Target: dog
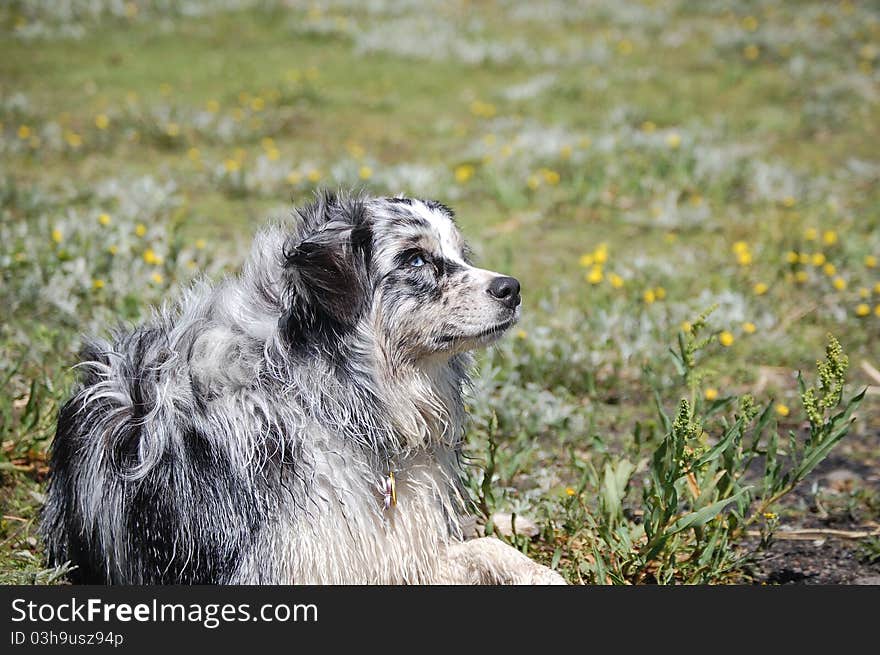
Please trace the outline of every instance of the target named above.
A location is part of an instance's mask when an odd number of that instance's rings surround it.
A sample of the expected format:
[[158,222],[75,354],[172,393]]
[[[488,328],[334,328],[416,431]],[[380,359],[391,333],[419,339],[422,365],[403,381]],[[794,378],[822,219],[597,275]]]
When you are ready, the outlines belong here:
[[468,516],[462,447],[466,420],[462,395],[472,363],[470,351],[491,344],[518,320],[522,307],[518,280],[473,266],[451,210],[438,201],[320,192],[312,203],[294,212],[294,222],[273,224],[259,232],[241,272],[214,285],[204,279],[193,284],[173,307],[154,311],[150,321],[131,330],[118,329],[109,341],[90,339],[83,343],[77,389],[59,412],[41,528],[50,565],[71,564],[74,583],[124,584],[564,584],[562,577],[494,537],[465,539]]

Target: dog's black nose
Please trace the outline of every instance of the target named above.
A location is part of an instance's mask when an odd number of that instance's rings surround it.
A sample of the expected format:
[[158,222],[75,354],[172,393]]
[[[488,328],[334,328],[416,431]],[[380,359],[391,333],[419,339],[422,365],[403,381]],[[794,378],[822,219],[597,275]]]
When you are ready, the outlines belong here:
[[512,309],[516,308],[519,304],[521,300],[520,295],[520,284],[518,280],[514,278],[501,276],[494,279],[490,284],[487,291],[492,296],[500,301],[506,306]]

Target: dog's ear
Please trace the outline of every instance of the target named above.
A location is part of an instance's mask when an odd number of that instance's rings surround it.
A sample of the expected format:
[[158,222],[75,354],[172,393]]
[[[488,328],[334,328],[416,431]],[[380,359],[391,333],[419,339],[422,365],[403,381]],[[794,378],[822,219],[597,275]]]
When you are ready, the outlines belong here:
[[371,284],[369,274],[372,234],[364,204],[359,198],[341,199],[332,193],[326,192],[319,195],[314,203],[298,211],[303,229],[286,242],[284,252],[284,266],[287,271],[290,288],[288,311],[282,319],[282,327],[291,341],[301,341],[308,337],[337,336],[355,325],[369,303]]

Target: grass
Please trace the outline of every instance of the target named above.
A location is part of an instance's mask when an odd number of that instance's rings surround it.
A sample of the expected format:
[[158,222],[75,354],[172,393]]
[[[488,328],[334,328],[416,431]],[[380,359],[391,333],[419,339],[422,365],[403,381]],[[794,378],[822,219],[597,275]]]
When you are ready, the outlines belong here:
[[[538,521],[540,537],[512,539],[577,582],[742,581],[748,573],[746,535],[730,518],[775,495],[753,492],[745,507],[731,485],[689,498],[689,472],[652,458],[673,442],[695,447],[664,422],[688,398],[682,425],[701,425],[694,437],[711,450],[743,415],[741,396],[768,412],[762,441],[750,442],[757,425],[745,421],[735,439],[702,469],[754,476],[740,450],[743,438],[766,460],[768,442],[780,434],[781,461],[788,461],[823,422],[803,409],[795,371],[811,372],[833,333],[851,360],[843,402],[874,381],[861,365],[880,361],[880,164],[878,160],[880,15],[870,3],[691,3],[660,0],[630,3],[550,3],[536,15],[527,3],[446,3],[429,14],[380,2],[373,13],[336,3],[245,2],[229,11],[195,1],[203,16],[166,15],[149,1],[107,6],[102,15],[63,16],[50,5],[15,2],[0,8],[0,139],[0,302],[11,311],[0,331],[0,379],[5,380],[0,457],[0,581],[47,581],[34,528],[55,409],[69,387],[79,331],[102,331],[118,317],[135,320],[198,272],[216,276],[240,263],[253,230],[270,216],[282,216],[320,185],[437,197],[454,207],[482,265],[514,274],[523,282],[526,314],[516,334],[481,359],[472,406],[471,452],[490,472],[475,471],[474,494],[490,526],[494,511],[512,511]],[[868,394],[859,408],[858,420],[836,450],[869,468],[879,457],[877,398]],[[668,351],[693,335],[681,327],[711,306],[695,375],[685,381]],[[648,556],[645,515],[653,503],[666,518],[657,535],[694,513],[722,502]],[[764,531],[775,527],[765,513],[793,525],[812,520],[809,509],[780,497],[757,514]],[[877,503],[867,500],[845,510],[861,522],[877,520]],[[719,539],[699,567],[678,560],[705,556],[713,534]],[[663,488],[677,498],[651,501]],[[877,494],[866,482],[859,499]]]

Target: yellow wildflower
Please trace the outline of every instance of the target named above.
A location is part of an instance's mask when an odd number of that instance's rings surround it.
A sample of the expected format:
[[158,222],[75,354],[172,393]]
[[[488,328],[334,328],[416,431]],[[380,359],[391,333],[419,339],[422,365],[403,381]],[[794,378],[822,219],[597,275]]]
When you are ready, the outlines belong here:
[[782,199],[782,203],[785,208],[790,208],[794,207],[796,203],[796,199],[792,196],[786,196]]
[[579,258],[579,262],[580,266],[587,268],[592,266],[594,263],[594,255],[591,253],[585,253]]
[[790,413],[789,407],[782,403],[777,403],[775,406],[775,410],[777,414],[783,417],[787,417]]
[[311,169],[307,174],[307,179],[313,183],[317,182],[321,179],[322,175],[321,171],[318,169]]
[[94,279],[92,283],[92,285],[93,289],[98,290],[104,288],[105,284],[104,280],[100,279]]
[[823,234],[823,242],[827,245],[832,245],[836,244],[838,240],[838,236],[835,230],[826,230]]
[[522,340],[526,339],[528,335],[526,331],[521,329],[519,330],[518,330],[516,334],[517,338],[522,339]]
[[603,264],[607,262],[608,258],[608,249],[607,244],[601,243],[596,249],[593,254],[594,259],[597,264]]
[[287,182],[291,184],[297,184],[301,181],[302,177],[300,173],[296,171],[291,171],[286,178]]
[[860,287],[858,291],[859,297],[863,299],[867,299],[870,296],[871,292],[867,287]]
[[164,278],[161,273],[157,272],[154,272],[151,276],[151,281],[156,284],[162,284],[164,280]]
[[661,300],[665,299],[666,295],[666,291],[664,287],[660,286],[659,286],[655,288],[654,293],[656,297],[657,300]]
[[649,120],[642,123],[641,128],[645,133],[652,133],[656,131],[657,127],[655,123]]
[[762,282],[759,282],[754,285],[753,290],[756,295],[764,295],[768,290],[768,285]]
[[799,260],[799,254],[794,251],[789,251],[786,255],[786,261],[789,263],[797,263]]
[[540,179],[535,175],[530,175],[527,180],[527,186],[533,191],[537,189],[540,185]]
[[603,280],[604,276],[601,266],[594,265],[586,276],[586,280],[592,284],[598,284]]
[[350,155],[355,159],[360,159],[364,157],[366,153],[363,147],[357,143],[353,142],[349,142],[346,147]]
[[557,185],[560,181],[560,174],[553,170],[545,169],[541,172],[546,183],[552,186]]
[[832,283],[835,289],[843,291],[847,287],[847,283],[844,278],[837,276],[839,277],[835,277]]
[[754,16],[748,15],[742,19],[741,26],[746,30],[752,32],[756,31],[758,27],[758,20]]
[[111,244],[112,245],[108,246],[107,251],[110,255],[116,255],[118,252],[118,246]]
[[855,311],[857,316],[861,317],[868,316],[871,310],[869,305],[865,303],[862,303],[857,306]]
[[61,243],[63,239],[63,234],[61,230],[57,228],[52,230],[51,237],[53,242],[57,244]]
[[262,97],[254,97],[250,104],[252,110],[256,112],[262,111],[265,106],[265,101]]
[[836,266],[830,262],[823,265],[823,271],[826,275],[830,277],[835,275],[837,271]]
[[877,266],[878,261],[876,257],[872,255],[866,255],[864,259],[864,265],[869,268],[873,268]]
[[747,60],[752,61],[756,60],[760,55],[760,50],[758,46],[754,44],[749,44],[743,48],[743,55]]
[[801,253],[799,254],[798,263],[799,263],[803,265],[807,265],[811,262],[811,258],[809,254],[805,253]]
[[153,265],[159,263],[159,259],[158,257],[152,248],[148,248],[143,253],[142,257],[145,263]]
[[29,126],[25,125],[20,125],[17,132],[19,138],[23,140],[27,140],[31,135],[31,130]]
[[372,168],[368,166],[361,166],[359,170],[359,175],[360,179],[367,180],[371,178],[373,174]]
[[710,387],[705,390],[704,395],[707,400],[711,401],[715,400],[718,396],[718,390],[714,388]]
[[653,289],[647,289],[643,294],[643,299],[646,304],[652,304],[656,301],[656,297],[655,293]]
[[728,331],[722,331],[719,336],[719,342],[725,347],[729,347],[734,343],[735,339],[733,334]]
[[752,257],[751,253],[747,251],[744,251],[737,254],[737,260],[740,266],[749,266],[752,262]]
[[681,144],[681,136],[676,132],[672,132],[667,135],[665,141],[668,147],[672,149],[677,149]]
[[108,226],[111,222],[111,217],[106,213],[101,213],[98,217],[98,221],[100,225],[104,226]]
[[566,487],[565,492],[568,496],[572,496],[576,495],[576,491],[574,488],[570,487]]
[[809,241],[814,241],[818,239],[819,234],[817,228],[809,227],[804,232],[804,238]]
[[795,273],[795,281],[799,283],[805,283],[808,279],[808,272],[801,270]]
[[165,131],[168,136],[173,138],[178,136],[180,133],[180,127],[177,123],[171,122],[166,125]]
[[608,277],[609,281],[613,288],[620,288],[624,286],[624,282],[623,278],[619,275],[615,273],[611,273]]
[[471,113],[478,117],[487,118],[491,118],[496,114],[496,110],[495,106],[489,103],[486,103],[476,100],[471,103],[470,108]]
[[467,164],[458,165],[454,170],[454,175],[455,179],[458,183],[463,184],[469,181],[473,177],[475,170],[474,166]]
[[219,112],[220,108],[220,103],[216,100],[212,99],[207,101],[206,106],[206,110],[210,113],[215,113]]
[[758,330],[755,324],[751,322],[743,322],[742,327],[743,331],[748,334],[753,334]]
[[235,159],[230,158],[225,160],[224,165],[225,170],[230,173],[234,173],[240,169],[240,163]]
[[748,252],[749,248],[747,242],[741,240],[734,242],[732,247],[732,251],[737,254],[744,252]]
[[98,114],[95,118],[95,126],[100,130],[106,130],[109,125],[109,118],[104,114]]
[[135,233],[138,237],[142,237],[146,234],[147,228],[146,230],[146,226],[141,223],[138,223],[135,227]]
[[826,262],[826,258],[823,253],[819,252],[820,253],[814,253],[811,257],[811,264],[816,267],[823,266]]
[[75,149],[80,147],[83,141],[80,135],[74,132],[67,132],[65,139],[69,146]]
[[680,327],[682,331],[686,333],[690,333],[692,329],[692,325],[689,321],[685,321],[681,323]]

